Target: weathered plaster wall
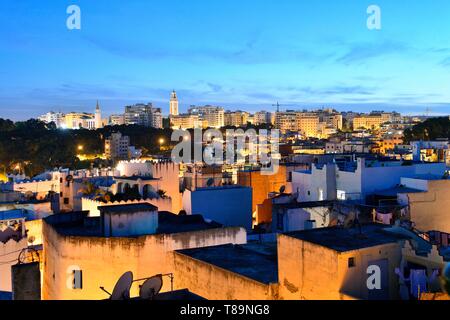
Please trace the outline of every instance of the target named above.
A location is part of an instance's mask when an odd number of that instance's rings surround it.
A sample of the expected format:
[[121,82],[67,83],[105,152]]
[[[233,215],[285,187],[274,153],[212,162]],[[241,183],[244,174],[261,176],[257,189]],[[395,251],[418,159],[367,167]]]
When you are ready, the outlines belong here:
[[437,180],[433,181],[429,181],[428,188],[428,192],[420,193],[411,193],[406,195],[409,199],[410,217],[412,221],[416,224],[416,228],[422,231],[438,231],[450,233],[450,180]]
[[277,284],[268,285],[259,282],[210,264],[176,252],[174,252],[175,288],[180,289],[187,288],[192,292],[201,296],[209,300],[273,300],[277,298]]
[[[43,299],[105,299],[109,296],[99,289],[101,285],[110,292],[121,275],[127,271],[132,271],[135,279],[149,277],[157,274],[174,272],[172,250],[193,248],[231,243],[241,244],[246,242],[246,231],[241,228],[234,228],[216,229],[167,235],[161,234],[130,238],[76,237],[61,236],[51,227],[44,222],[43,232],[44,236]],[[73,268],[82,270],[83,280],[83,289],[71,290],[72,273]],[[131,296],[138,296],[138,284],[133,284]],[[170,290],[170,282],[166,280],[162,291]]]

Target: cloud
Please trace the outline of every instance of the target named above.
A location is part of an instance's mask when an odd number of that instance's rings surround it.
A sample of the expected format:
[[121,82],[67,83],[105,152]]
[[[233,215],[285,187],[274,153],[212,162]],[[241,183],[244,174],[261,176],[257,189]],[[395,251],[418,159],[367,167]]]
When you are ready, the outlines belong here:
[[450,57],[448,57],[444,59],[438,64],[445,67],[450,67]]
[[350,49],[343,55],[337,58],[335,62],[341,63],[346,65],[353,64],[358,64],[374,58],[395,54],[404,52],[413,49],[408,45],[401,42],[385,41],[381,43],[359,43],[351,45]]
[[221,85],[208,82],[207,84],[212,91],[214,92],[218,92],[222,91],[222,87],[223,88]]
[[226,48],[222,47],[195,46],[183,47],[176,44],[172,44],[160,47],[152,46],[123,39],[91,36],[84,36],[84,40],[91,45],[110,54],[118,56],[123,58],[150,61],[159,60],[174,60],[203,63],[208,60],[213,61],[220,61],[231,64],[248,65],[276,63],[297,62],[322,62],[334,55],[331,53],[325,54],[299,47],[294,44],[281,44],[268,46],[264,41],[260,40],[261,34],[259,31],[248,37],[245,43],[232,45]]

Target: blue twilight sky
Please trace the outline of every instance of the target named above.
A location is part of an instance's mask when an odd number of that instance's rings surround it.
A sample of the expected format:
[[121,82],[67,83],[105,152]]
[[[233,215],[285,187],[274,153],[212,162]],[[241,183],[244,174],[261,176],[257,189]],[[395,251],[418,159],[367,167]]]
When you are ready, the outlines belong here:
[[[433,114],[450,114],[450,0],[271,0],[47,0],[0,0],[0,118],[25,119],[49,111],[93,111],[98,98],[105,114],[123,112],[123,105],[140,102],[152,102],[168,113],[168,100],[172,89],[177,90],[182,111],[192,104],[217,104],[229,109],[270,110],[276,101],[291,109],[330,106],[343,110],[366,111],[372,109],[396,110],[405,113],[423,114],[428,106]],[[372,4],[380,5],[382,15],[382,30],[367,30],[367,7]],[[67,6],[75,4],[81,8],[81,30],[67,30]]]

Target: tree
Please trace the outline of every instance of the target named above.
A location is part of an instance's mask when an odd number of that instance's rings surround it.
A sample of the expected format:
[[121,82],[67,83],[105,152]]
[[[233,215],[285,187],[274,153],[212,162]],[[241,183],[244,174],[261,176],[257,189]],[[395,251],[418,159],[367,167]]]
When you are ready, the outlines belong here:
[[409,143],[416,140],[435,140],[439,138],[445,138],[450,139],[450,117],[441,117],[439,118],[434,118],[428,119],[421,123],[416,125],[410,129],[405,130],[404,135],[404,139],[405,143]]

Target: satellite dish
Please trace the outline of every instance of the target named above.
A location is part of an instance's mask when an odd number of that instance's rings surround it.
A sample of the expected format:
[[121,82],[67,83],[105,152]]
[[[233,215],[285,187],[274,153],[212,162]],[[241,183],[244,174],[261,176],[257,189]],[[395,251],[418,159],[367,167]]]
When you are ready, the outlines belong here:
[[207,186],[210,187],[214,184],[214,179],[213,178],[209,178],[207,181]]
[[163,283],[162,275],[156,275],[146,280],[140,288],[140,292],[139,294],[141,299],[146,300],[150,300],[154,298],[160,291],[162,287]]
[[73,180],[73,176],[72,175],[68,175],[66,178],[67,183],[68,182],[71,182]]
[[286,188],[284,185],[280,187],[279,192],[281,194],[285,192]]
[[133,276],[132,272],[128,271],[121,276],[117,282],[110,297],[111,300],[125,300],[130,298],[130,289],[132,285],[133,280]]

